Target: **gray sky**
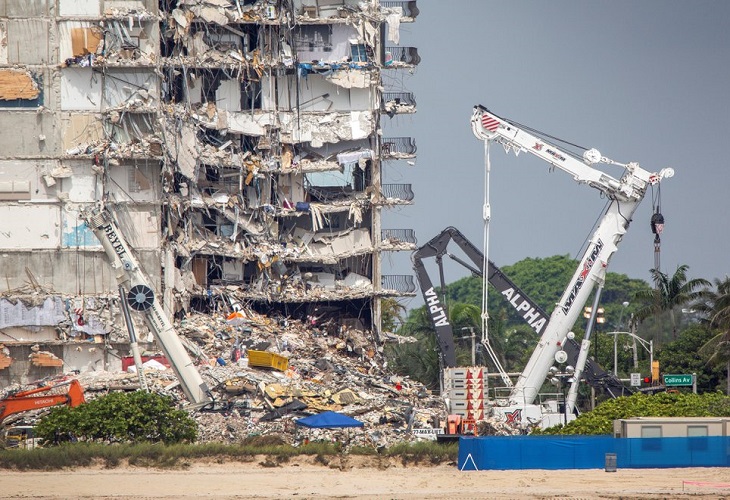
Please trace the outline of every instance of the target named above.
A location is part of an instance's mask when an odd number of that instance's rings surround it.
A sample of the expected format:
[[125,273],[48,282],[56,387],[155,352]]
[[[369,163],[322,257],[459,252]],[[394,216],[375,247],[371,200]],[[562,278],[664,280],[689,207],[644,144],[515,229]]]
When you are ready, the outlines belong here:
[[[385,212],[383,228],[414,228],[420,246],[450,224],[457,227],[481,248],[484,169],[483,143],[472,135],[469,122],[474,104],[481,104],[501,116],[587,148],[595,147],[605,156],[622,163],[635,161],[648,171],[675,168],[675,176],[662,182],[662,212],[666,220],[661,249],[661,270],[671,275],[679,264],[688,264],[690,277],[723,278],[729,274],[730,248],[728,197],[730,170],[727,158],[730,129],[730,2],[722,0],[621,0],[589,1],[567,0],[533,1],[453,0],[446,2],[420,0],[416,24],[401,24],[401,45],[418,47],[421,63],[412,75],[384,77],[388,88],[415,92],[418,114],[384,120],[385,136],[415,136],[418,147],[417,165],[385,164],[385,182],[413,184],[416,205]],[[548,172],[547,164],[525,152],[516,158],[499,146],[491,147],[491,188],[490,259],[502,267],[528,257],[577,256],[606,202],[597,190],[577,183],[563,171]],[[608,269],[649,281],[649,269],[654,267],[653,236],[649,227],[653,195],[649,190]],[[385,257],[386,274],[412,274],[409,255]],[[456,263],[446,271],[449,282],[467,275]],[[621,167],[601,166],[602,170],[618,178]],[[421,305],[420,295],[407,306]]]

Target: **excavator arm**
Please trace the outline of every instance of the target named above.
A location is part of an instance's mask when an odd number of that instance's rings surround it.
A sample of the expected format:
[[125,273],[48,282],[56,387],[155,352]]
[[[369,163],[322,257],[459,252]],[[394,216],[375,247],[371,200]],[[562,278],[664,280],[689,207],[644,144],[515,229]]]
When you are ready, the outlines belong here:
[[[423,259],[434,258],[439,268],[440,289],[445,290],[443,270],[443,257],[446,256],[460,264],[479,277],[483,277],[484,254],[475,246],[456,227],[448,227],[413,253],[412,260],[424,298],[435,329],[441,353],[447,352],[452,353],[454,348],[453,330],[440,299],[426,270]],[[548,325],[549,315],[504,274],[492,261],[487,261],[487,280],[517,313],[540,336]],[[585,379],[594,388],[607,392],[612,398],[632,393],[618,379],[589,358],[586,363]],[[562,347],[568,356],[567,362],[575,367],[580,351],[580,344],[573,339],[567,338]],[[471,262],[467,262],[447,250],[452,241],[461,249]],[[442,353],[442,361],[445,367],[454,367],[455,359],[448,359]]]
[[[67,405],[71,407],[75,407],[86,402],[85,401],[83,390],[79,382],[75,379],[68,382],[50,386],[46,386],[31,390],[18,392],[0,400],[0,423],[9,416],[21,412],[54,406]],[[69,388],[66,394],[38,395],[63,386],[69,384]]]
[[[453,330],[448,318],[446,310],[426,270],[423,259],[434,258],[439,267],[440,289],[445,290],[443,270],[443,257],[447,256],[467,268],[475,275],[483,276],[484,254],[476,247],[455,227],[448,227],[412,254],[412,261],[427,308],[436,332],[444,367],[454,367],[456,362],[454,351]],[[528,297],[492,262],[487,261],[487,275],[489,283],[495,288],[538,334],[541,334],[548,321],[548,317],[541,308]],[[464,253],[472,263],[471,265],[448,251],[448,245],[453,241]]]

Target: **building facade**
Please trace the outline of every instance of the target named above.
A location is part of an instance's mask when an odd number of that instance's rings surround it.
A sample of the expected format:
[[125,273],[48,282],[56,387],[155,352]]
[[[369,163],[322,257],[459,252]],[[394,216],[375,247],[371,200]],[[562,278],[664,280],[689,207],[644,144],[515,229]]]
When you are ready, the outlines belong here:
[[65,370],[113,370],[126,352],[127,334],[119,307],[118,284],[100,244],[82,218],[83,210],[102,205],[114,216],[172,319],[182,320],[192,311],[221,315],[237,303],[279,319],[294,318],[318,323],[329,329],[356,328],[380,335],[380,299],[413,295],[413,277],[382,274],[382,252],[413,250],[416,240],[412,230],[381,227],[383,210],[413,203],[411,186],[386,182],[388,163],[415,157],[415,141],[408,137],[383,137],[381,121],[416,111],[413,94],[387,88],[388,72],[411,71],[420,61],[416,48],[399,46],[399,24],[413,22],[418,13],[415,1],[297,0],[8,0],[0,4],[0,288],[0,384],[39,379]]

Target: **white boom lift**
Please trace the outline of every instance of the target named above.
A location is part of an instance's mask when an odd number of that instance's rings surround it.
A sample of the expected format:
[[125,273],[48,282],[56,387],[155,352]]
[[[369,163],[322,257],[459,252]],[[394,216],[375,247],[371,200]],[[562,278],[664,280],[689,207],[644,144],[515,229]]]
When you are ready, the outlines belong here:
[[[561,422],[544,422],[541,407],[535,404],[535,400],[571,328],[581,314],[583,307],[595,285],[603,283],[610,259],[627,230],[633,215],[646,193],[647,187],[674,175],[673,169],[666,168],[657,173],[646,171],[635,162],[624,164],[606,158],[596,149],[587,149],[579,159],[538,137],[527,132],[508,120],[497,116],[481,105],[476,105],[471,120],[472,131],[478,139],[502,144],[508,152],[528,152],[571,175],[576,182],[586,184],[600,191],[609,201],[608,207],[590,240],[586,250],[572,278],[551,315],[549,322],[527,364],[511,391],[506,406],[499,409],[510,421],[534,423],[541,422],[544,428]],[[582,344],[567,403],[567,413],[573,411],[578,386],[590,344],[589,339],[585,339]],[[626,169],[619,180],[593,167],[598,163],[617,165]]]
[[118,226],[107,209],[93,208],[80,214],[102,245],[116,274],[117,283],[128,292],[127,298],[131,308],[144,313],[147,324],[169,361],[179,381],[185,395],[192,404],[202,406],[212,402],[209,389],[194,365],[184,346],[159,302]]

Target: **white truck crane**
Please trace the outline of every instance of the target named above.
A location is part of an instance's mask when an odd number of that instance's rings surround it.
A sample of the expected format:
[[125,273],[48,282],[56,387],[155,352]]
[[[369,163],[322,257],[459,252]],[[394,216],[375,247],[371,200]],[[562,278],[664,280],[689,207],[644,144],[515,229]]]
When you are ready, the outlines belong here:
[[[572,278],[552,313],[533,353],[510,393],[505,405],[495,409],[504,415],[509,422],[540,423],[543,428],[560,422],[545,422],[541,405],[534,402],[555,361],[566,357],[559,355],[571,329],[582,312],[583,307],[596,284],[603,284],[610,259],[627,230],[635,211],[645,195],[648,187],[674,175],[673,169],[666,168],[657,173],[646,171],[635,162],[624,164],[606,158],[596,149],[585,150],[581,160],[537,136],[527,132],[509,120],[499,117],[481,105],[476,105],[471,120],[472,131],[479,140],[502,144],[508,152],[528,152],[571,175],[579,183],[584,183],[600,191],[609,201],[605,211]],[[590,344],[589,338],[582,342],[567,403],[566,416],[573,411],[578,387]],[[594,167],[598,162],[624,167],[624,172],[619,180]]]
[[147,324],[170,363],[189,402],[196,406],[204,406],[213,402],[209,389],[193,363],[177,333],[155,295],[137,260],[109,210],[95,207],[82,212],[81,216],[101,243],[110,261],[111,266],[115,271],[118,285],[127,291],[127,300],[131,308],[144,313]]

